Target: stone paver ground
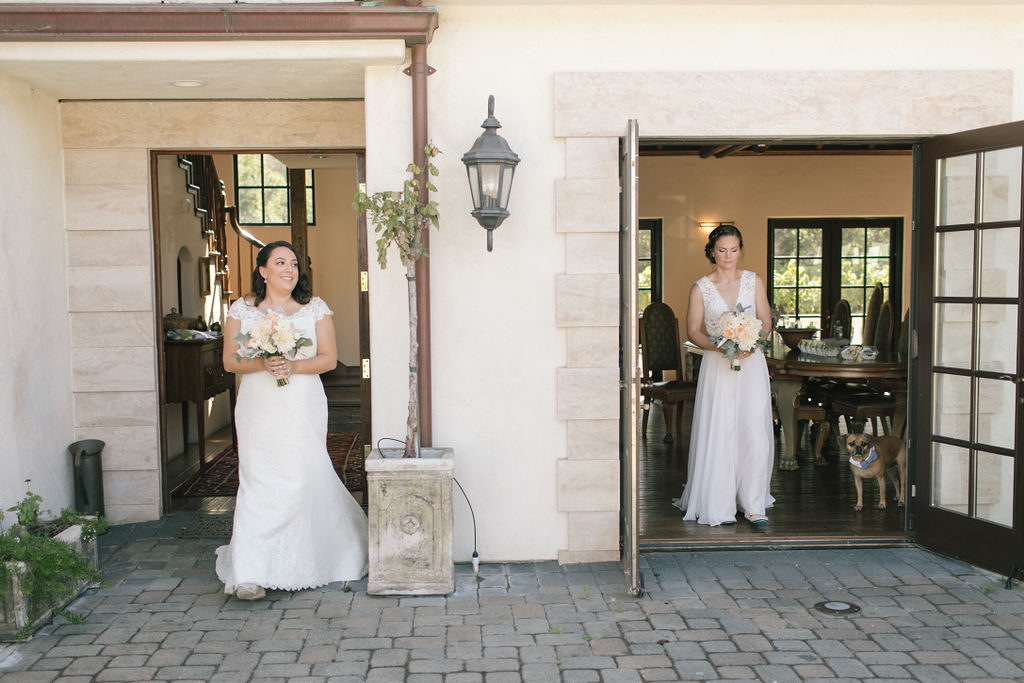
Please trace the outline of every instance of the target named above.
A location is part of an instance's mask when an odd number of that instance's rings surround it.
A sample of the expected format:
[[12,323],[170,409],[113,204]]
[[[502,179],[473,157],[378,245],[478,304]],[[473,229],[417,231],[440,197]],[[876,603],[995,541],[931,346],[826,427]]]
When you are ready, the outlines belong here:
[[[642,555],[647,593],[639,598],[626,594],[622,573],[615,563],[560,566],[554,562],[483,564],[477,577],[468,565],[458,566],[456,594],[444,597],[376,597],[365,594],[365,581],[298,592],[270,592],[263,602],[247,603],[224,594],[213,570],[214,550],[223,540],[178,538],[190,516],[172,514],[159,522],[115,527],[100,540],[108,586],[89,590],[71,606],[89,621],[76,625],[57,619],[24,644],[0,645],[0,676],[4,683],[27,681],[352,681],[436,683],[510,683],[532,681],[602,682],[728,680],[967,681],[1024,680],[1024,589],[1005,589],[1000,577],[917,548],[775,551],[661,552]],[[860,609],[837,617],[814,608],[822,601],[842,601]]]

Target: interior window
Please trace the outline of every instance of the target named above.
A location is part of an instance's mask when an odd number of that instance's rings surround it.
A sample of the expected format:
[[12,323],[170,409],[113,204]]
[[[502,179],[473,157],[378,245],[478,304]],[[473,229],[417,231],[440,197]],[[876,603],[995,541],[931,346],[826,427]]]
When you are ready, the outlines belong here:
[[[288,168],[274,156],[263,154],[239,154],[234,156],[235,174],[235,194],[238,207],[238,222],[244,225],[287,225],[291,223],[289,198],[289,179]],[[314,178],[313,169],[305,169],[307,224],[315,225]]]
[[[769,254],[769,270],[772,276],[769,286],[769,298],[789,327],[824,327],[834,306],[842,298],[849,302],[852,315],[852,343],[863,343],[861,336],[867,304],[876,283],[883,284],[884,298],[892,302],[894,311],[901,312],[903,218],[806,218],[801,219],[768,219],[771,247]],[[821,336],[831,336],[830,330]]]
[[662,219],[640,219],[638,227],[638,307],[641,312],[651,303],[662,301]]

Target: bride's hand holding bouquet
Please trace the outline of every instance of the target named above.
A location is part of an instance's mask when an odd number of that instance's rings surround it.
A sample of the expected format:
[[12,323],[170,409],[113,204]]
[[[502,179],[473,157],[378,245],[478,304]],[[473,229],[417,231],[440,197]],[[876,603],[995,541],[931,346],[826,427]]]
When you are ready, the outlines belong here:
[[748,355],[763,341],[767,338],[767,334],[762,330],[762,323],[756,316],[746,311],[752,307],[745,307],[737,302],[735,309],[722,315],[709,336],[712,343],[716,345],[729,360],[731,369],[738,372],[741,368],[740,359]]
[[[286,317],[282,308],[265,312],[258,321],[252,325],[248,332],[235,335],[234,339],[239,345],[237,354],[238,360],[247,359],[251,362],[255,358],[268,358],[280,356],[293,361],[299,349],[312,345],[312,340],[299,335],[290,319]],[[283,386],[289,383],[287,377],[277,377],[277,386]]]

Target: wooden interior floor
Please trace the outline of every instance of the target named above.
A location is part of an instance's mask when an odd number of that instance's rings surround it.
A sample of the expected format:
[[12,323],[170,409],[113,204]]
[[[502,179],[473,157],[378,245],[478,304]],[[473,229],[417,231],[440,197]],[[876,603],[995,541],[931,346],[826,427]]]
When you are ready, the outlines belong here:
[[[687,476],[689,415],[684,416],[680,431],[671,444],[663,443],[664,421],[659,403],[651,408],[646,439],[641,440],[639,452],[639,540],[642,549],[687,547],[692,549],[761,546],[812,547],[834,545],[892,545],[910,542],[906,528],[906,511],[890,500],[886,510],[877,510],[878,486],[873,480],[864,484],[864,511],[855,512],[856,490],[846,457],[839,458],[835,451],[824,453],[829,465],[816,467],[805,437],[798,451],[799,470],[793,471],[774,471],[770,489],[777,502],[768,512],[769,522],[755,527],[739,518],[735,526],[713,527],[682,520],[680,512],[670,502],[680,495]],[[776,466],[780,459],[781,440],[776,436]],[[890,483],[887,489],[891,498],[894,489]]]

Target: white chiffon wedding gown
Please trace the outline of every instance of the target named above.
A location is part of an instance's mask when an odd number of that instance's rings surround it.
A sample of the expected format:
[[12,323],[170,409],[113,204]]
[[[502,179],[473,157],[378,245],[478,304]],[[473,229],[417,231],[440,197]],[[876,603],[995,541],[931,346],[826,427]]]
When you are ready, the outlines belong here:
[[[216,571],[228,594],[245,582],[269,589],[300,590],[339,581],[359,580],[367,573],[367,517],[336,474],[326,448],[328,408],[322,383],[318,375],[292,375],[287,385],[279,387],[274,377],[265,371],[242,375],[235,413],[239,453],[239,484],[234,515],[233,535],[229,544],[216,549]],[[313,346],[300,349],[298,359],[316,355],[316,322],[332,312],[322,300],[315,297],[290,318],[298,333],[313,340]],[[228,315],[239,320],[244,334],[260,316],[256,308],[239,298],[229,309]]]
[[[758,348],[752,355],[742,360],[740,372],[732,370],[725,355],[717,352],[704,352],[700,366],[690,438],[687,481],[681,497],[672,503],[685,512],[684,519],[714,526],[735,521],[738,510],[753,516],[763,516],[774,500],[769,491],[774,455],[774,437],[769,376],[763,353]],[[724,313],[735,309],[735,302],[730,306],[706,276],[696,282],[703,296],[705,329],[710,329]],[[754,309],[756,275],[751,271],[742,271],[737,302]]]

